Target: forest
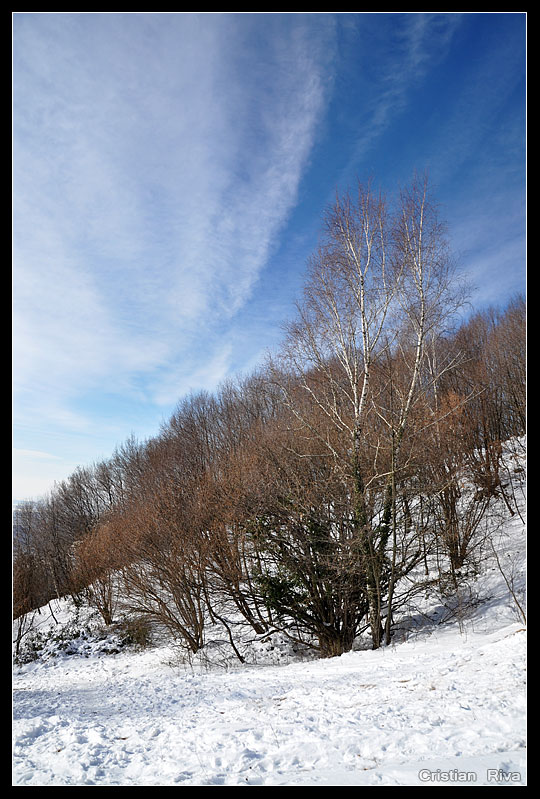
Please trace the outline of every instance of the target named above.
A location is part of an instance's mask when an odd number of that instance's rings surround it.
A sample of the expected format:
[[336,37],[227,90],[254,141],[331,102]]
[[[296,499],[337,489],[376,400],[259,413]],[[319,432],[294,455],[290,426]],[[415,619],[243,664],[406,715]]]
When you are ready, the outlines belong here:
[[433,586],[452,594],[475,572],[483,544],[484,520],[495,497],[513,516],[516,506],[502,469],[502,443],[526,434],[526,309],[524,297],[511,297],[505,307],[476,310],[468,305],[467,287],[453,258],[447,231],[427,180],[419,177],[390,199],[367,183],[337,197],[322,219],[320,240],[307,265],[304,285],[294,318],[284,324],[283,344],[252,373],[227,380],[214,392],[198,392],[182,398],[167,423],[149,440],[126,439],[105,461],[79,467],[45,497],[22,503],[15,511],[13,538],[13,615],[23,623],[24,616],[55,598],[69,596],[98,610],[106,626],[114,623],[119,606],[168,633],[188,652],[197,653],[205,644],[208,623],[222,624],[237,655],[236,624],[250,625],[255,635],[277,630],[325,658],[350,651],[358,635],[367,634],[374,650],[390,643],[401,607],[415,594]]

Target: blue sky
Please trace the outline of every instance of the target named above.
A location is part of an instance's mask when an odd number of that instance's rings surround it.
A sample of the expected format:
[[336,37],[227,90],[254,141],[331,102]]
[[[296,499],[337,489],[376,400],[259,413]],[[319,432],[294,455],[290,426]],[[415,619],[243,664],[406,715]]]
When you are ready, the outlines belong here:
[[322,212],[338,191],[370,176],[389,194],[410,180],[415,170],[427,170],[457,257],[475,286],[474,306],[502,303],[525,288],[526,15],[522,13],[172,13],[14,13],[13,26],[13,495],[18,499],[42,496],[79,466],[105,459],[132,434],[141,440],[155,435],[181,398],[192,390],[214,390],[225,377],[252,370],[281,338],[281,324],[292,315],[310,253],[315,249]]

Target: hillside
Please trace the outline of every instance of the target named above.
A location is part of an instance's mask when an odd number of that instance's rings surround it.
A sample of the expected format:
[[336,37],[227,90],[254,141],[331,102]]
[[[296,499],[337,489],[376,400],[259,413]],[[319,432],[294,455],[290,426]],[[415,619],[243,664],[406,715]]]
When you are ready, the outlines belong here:
[[30,786],[107,785],[149,786],[198,785],[369,785],[526,784],[526,630],[516,599],[523,608],[525,587],[525,477],[523,461],[512,469],[516,512],[511,517],[501,502],[491,510],[490,545],[484,546],[480,573],[468,580],[459,600],[432,593],[404,615],[391,645],[372,651],[359,642],[354,651],[333,659],[302,658],[279,636],[246,644],[246,665],[230,657],[219,631],[201,655],[186,662],[169,640],[156,640],[145,648],[127,644],[119,629],[103,631],[89,609],[76,609],[69,599],[51,603],[35,617],[36,631],[26,637],[13,677],[13,784]]

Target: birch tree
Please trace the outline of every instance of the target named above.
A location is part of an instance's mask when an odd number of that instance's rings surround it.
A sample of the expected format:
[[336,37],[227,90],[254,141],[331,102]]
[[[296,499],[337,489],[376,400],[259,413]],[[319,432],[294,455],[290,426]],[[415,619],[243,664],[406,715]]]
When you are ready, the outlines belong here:
[[[396,482],[405,470],[404,443],[420,393],[430,388],[423,373],[428,336],[434,336],[458,305],[453,270],[443,226],[429,192],[427,180],[414,180],[391,208],[383,196],[375,194],[370,185],[359,185],[356,197],[338,197],[325,216],[323,241],[310,262],[302,301],[297,306],[297,318],[288,325],[282,355],[273,362],[273,374],[285,404],[303,432],[321,442],[349,491],[350,511],[358,541],[361,563],[356,567],[366,595],[373,648],[379,647],[383,639],[383,620],[391,581],[411,567],[411,561],[399,565],[388,558],[389,540],[395,521]],[[392,407],[381,403],[381,375],[390,360],[401,378],[392,378]],[[310,412],[314,407],[319,411],[316,417]],[[307,396],[309,412],[305,412]]]

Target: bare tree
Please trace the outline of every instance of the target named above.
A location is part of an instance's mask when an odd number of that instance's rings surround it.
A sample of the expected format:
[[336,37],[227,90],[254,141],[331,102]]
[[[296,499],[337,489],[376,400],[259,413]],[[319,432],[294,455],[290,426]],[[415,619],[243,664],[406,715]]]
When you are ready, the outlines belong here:
[[[273,375],[282,392],[283,401],[305,434],[320,441],[348,489],[358,544],[363,556],[363,568],[373,646],[378,647],[383,639],[383,617],[390,572],[396,573],[396,564],[390,567],[387,554],[395,504],[397,477],[405,471],[404,441],[418,397],[426,387],[423,381],[427,339],[435,334],[461,302],[443,228],[428,190],[427,180],[416,180],[401,195],[395,209],[390,213],[385,200],[372,192],[371,187],[359,187],[357,199],[338,199],[325,218],[325,240],[310,264],[309,274],[297,319],[288,326],[286,342],[280,360],[273,364]],[[379,400],[379,371],[391,360],[400,379],[392,378],[392,408],[382,406]],[[307,407],[318,409],[317,423],[305,410],[306,404],[299,400],[300,393],[308,399]]]

